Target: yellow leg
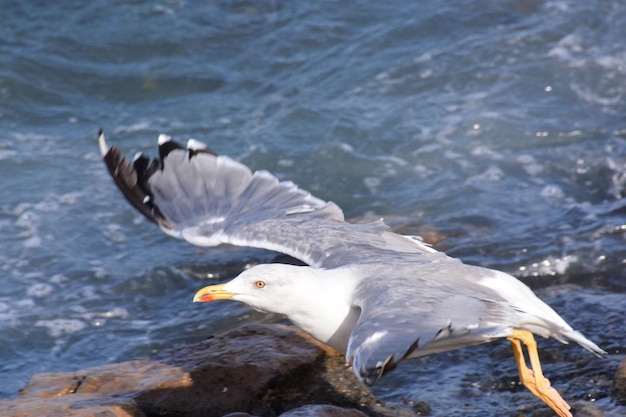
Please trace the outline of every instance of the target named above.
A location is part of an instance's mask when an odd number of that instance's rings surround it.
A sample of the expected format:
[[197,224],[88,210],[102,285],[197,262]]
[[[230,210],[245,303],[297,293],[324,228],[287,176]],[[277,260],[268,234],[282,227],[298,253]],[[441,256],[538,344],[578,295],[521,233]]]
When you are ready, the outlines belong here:
[[[526,330],[514,329],[511,335],[508,339],[512,344],[514,356],[518,367],[520,379],[523,385],[529,389],[532,393],[548,405],[561,417],[573,417],[569,411],[571,407],[565,401],[555,389],[551,387],[549,380],[543,376],[541,368],[535,339],[532,333]],[[526,346],[532,369],[527,368],[521,344],[522,343]]]

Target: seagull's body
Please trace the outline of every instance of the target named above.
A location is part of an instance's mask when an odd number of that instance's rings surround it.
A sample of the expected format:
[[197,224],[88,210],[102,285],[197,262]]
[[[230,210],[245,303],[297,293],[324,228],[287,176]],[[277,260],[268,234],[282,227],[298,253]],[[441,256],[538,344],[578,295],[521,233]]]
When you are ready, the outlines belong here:
[[[100,135],[101,152],[113,178],[126,197],[138,210],[169,234],[199,246],[215,246],[222,244],[256,247],[282,252],[305,262],[308,266],[269,264],[252,267],[228,283],[206,287],[196,293],[193,301],[238,300],[260,310],[284,314],[296,325],[316,338],[345,353],[358,377],[371,384],[402,360],[507,338],[512,342],[522,382],[561,416],[571,416],[568,405],[542,375],[533,334],[554,338],[564,343],[572,340],[598,356],[605,352],[570,326],[523,283],[506,273],[466,264],[437,251],[417,238],[392,233],[382,221],[366,224],[347,224],[340,208],[310,195],[289,182],[281,182],[265,171],[252,172],[245,166],[227,157],[214,155],[201,143],[190,139],[186,150],[162,134],[159,138],[160,160],[149,160],[139,154],[130,165],[117,149],[106,145],[104,136]],[[532,369],[526,367],[520,342],[527,346]]]

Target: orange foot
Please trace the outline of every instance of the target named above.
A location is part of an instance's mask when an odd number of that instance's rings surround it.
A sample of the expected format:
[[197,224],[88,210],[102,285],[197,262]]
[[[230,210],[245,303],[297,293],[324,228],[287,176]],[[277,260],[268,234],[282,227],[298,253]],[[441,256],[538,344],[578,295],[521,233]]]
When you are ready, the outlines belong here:
[[[571,407],[550,384],[549,380],[543,376],[541,368],[535,339],[532,333],[526,330],[514,329],[512,333],[508,338],[512,345],[514,355],[519,371],[520,380],[525,387],[554,410],[561,417],[573,417],[569,411]],[[532,369],[527,368],[521,343],[526,346]]]

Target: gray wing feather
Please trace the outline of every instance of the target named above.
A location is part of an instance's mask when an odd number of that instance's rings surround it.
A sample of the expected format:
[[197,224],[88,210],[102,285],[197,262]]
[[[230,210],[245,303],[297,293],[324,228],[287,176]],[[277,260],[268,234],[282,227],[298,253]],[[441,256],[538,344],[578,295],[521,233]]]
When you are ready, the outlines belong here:
[[316,267],[333,267],[364,258],[363,250],[368,250],[370,259],[377,249],[393,256],[397,253],[429,253],[435,251],[421,242],[388,232],[387,227],[382,221],[366,224],[351,224],[344,222],[343,211],[333,203],[323,201],[300,189],[290,181],[282,182],[266,171],[251,172],[247,167],[225,156],[217,156],[196,142],[184,148],[163,135],[159,139],[159,160],[151,160],[139,154],[131,165],[116,147],[107,147],[104,135],[99,137],[101,152],[111,175],[124,195],[139,211],[169,234],[199,246],[215,246],[224,243],[262,248],[286,253]]
[[394,275],[389,277],[389,271],[379,271],[385,277],[384,282],[374,279],[366,279],[361,282],[356,291],[354,303],[361,308],[361,315],[351,335],[346,355],[348,360],[352,359],[355,373],[368,384],[374,384],[383,373],[392,369],[405,358],[422,356],[488,342],[496,338],[505,337],[510,328],[519,326],[519,318],[502,297],[483,288],[472,288],[471,281],[465,282],[461,289],[458,280],[455,284],[445,277],[462,276],[466,265],[455,259],[438,253],[425,256],[418,264],[396,265]]

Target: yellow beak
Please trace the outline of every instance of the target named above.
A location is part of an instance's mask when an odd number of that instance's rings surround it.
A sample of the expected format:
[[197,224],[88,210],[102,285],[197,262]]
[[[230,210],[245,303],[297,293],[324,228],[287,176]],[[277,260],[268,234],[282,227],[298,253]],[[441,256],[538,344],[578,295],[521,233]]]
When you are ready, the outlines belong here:
[[225,300],[232,299],[237,294],[224,289],[225,284],[207,286],[201,289],[196,292],[193,298],[193,302],[210,302],[216,300]]

